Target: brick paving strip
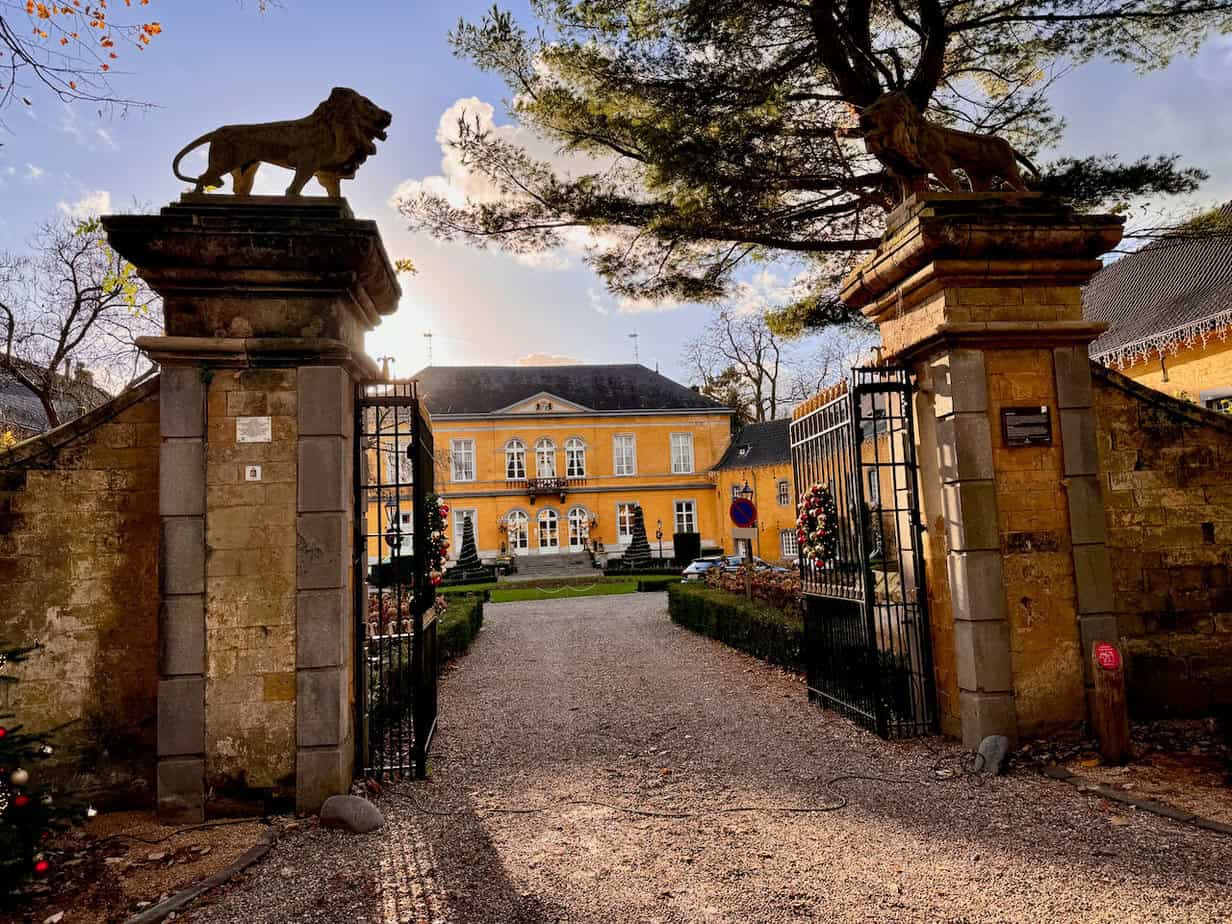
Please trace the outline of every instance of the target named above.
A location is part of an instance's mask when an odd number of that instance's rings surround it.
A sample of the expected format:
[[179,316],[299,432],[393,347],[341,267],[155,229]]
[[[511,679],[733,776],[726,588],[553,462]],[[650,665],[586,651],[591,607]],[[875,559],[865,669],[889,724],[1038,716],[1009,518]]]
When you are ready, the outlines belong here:
[[1116,802],[1128,805],[1135,809],[1218,833],[1232,836],[1232,825],[1201,816],[1153,799],[1138,796],[1105,784],[1096,783],[1059,766],[1050,766],[1042,769],[1042,773],[1047,777],[1067,783],[1082,792],[1091,793]]
[[287,832],[263,862],[203,898],[178,919],[199,922],[345,921],[349,924],[546,924],[550,922],[669,924],[724,922],[756,924],[926,922],[1203,922],[1232,920],[1232,866],[1221,834],[1145,812],[1130,813],[1130,824],[1076,788],[1025,769],[998,778],[965,773],[962,747],[942,738],[888,743],[807,702],[799,679],[670,623],[661,593],[491,605],[472,649],[441,680],[441,722],[427,782],[396,784],[377,801],[388,822],[383,830],[359,838],[308,824]]

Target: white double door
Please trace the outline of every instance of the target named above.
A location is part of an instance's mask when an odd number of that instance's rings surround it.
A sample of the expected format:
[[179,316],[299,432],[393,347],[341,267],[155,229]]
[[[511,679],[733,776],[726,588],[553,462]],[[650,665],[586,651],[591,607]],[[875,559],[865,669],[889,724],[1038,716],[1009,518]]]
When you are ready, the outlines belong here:
[[562,538],[570,552],[584,551],[588,545],[589,535],[589,514],[582,508],[576,507],[569,510],[564,525],[560,521],[560,516],[555,510],[547,509],[540,511],[537,520],[537,536],[536,551],[540,554],[556,554],[562,549]]

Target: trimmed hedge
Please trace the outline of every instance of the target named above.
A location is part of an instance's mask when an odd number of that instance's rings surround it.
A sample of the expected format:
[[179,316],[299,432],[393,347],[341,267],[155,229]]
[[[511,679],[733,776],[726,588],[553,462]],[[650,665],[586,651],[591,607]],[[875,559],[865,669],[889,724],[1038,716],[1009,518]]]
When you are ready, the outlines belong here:
[[637,590],[640,592],[660,592],[665,590],[669,585],[681,583],[681,577],[677,574],[670,575],[659,575],[637,578]]
[[670,616],[673,621],[696,632],[709,636],[763,660],[800,672],[804,672],[803,620],[797,611],[787,612],[775,610],[735,594],[698,584],[677,583],[667,586]]
[[681,569],[675,562],[669,559],[652,559],[660,564],[639,565],[635,566],[616,558],[604,567],[604,575],[623,577],[652,576],[674,574],[679,578]]
[[447,609],[439,621],[437,632],[437,641],[440,661],[444,663],[465,653],[482,625],[485,596],[477,595],[452,595],[448,601]]

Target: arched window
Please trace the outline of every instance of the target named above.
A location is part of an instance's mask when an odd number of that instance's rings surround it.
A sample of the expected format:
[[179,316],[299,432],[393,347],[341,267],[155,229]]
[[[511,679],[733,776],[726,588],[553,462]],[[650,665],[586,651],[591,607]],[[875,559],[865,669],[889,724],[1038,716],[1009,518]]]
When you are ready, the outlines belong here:
[[529,519],[527,514],[520,510],[515,510],[508,513],[505,519],[507,530],[509,550],[513,552],[528,550],[529,545]]
[[575,437],[567,440],[565,444],[566,460],[566,477],[571,478],[584,478],[586,473],[585,444],[581,439]]
[[585,549],[588,544],[590,515],[584,507],[573,507],[568,514],[568,534],[570,551],[580,551]]
[[559,549],[559,517],[555,510],[549,508],[541,510],[538,516],[538,545],[541,551]]
[[550,439],[545,437],[538,440],[535,445],[536,461],[536,475],[540,478],[556,478],[556,448],[554,442]]
[[519,439],[515,439],[508,442],[505,447],[506,465],[506,479],[511,480],[520,480],[526,478],[526,448],[524,442]]

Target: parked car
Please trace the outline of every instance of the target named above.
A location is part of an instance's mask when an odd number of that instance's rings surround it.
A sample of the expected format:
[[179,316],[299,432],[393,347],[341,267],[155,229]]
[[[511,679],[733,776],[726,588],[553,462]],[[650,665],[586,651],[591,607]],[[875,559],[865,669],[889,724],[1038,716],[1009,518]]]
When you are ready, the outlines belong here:
[[706,573],[713,568],[718,566],[725,560],[720,556],[697,558],[687,566],[682,573],[682,582],[687,583],[704,581]]
[[[722,568],[725,573],[738,573],[744,568],[746,561],[745,556],[729,556],[723,559]],[[754,570],[758,572],[766,572],[785,573],[790,569],[776,565],[754,556],[751,560]]]

